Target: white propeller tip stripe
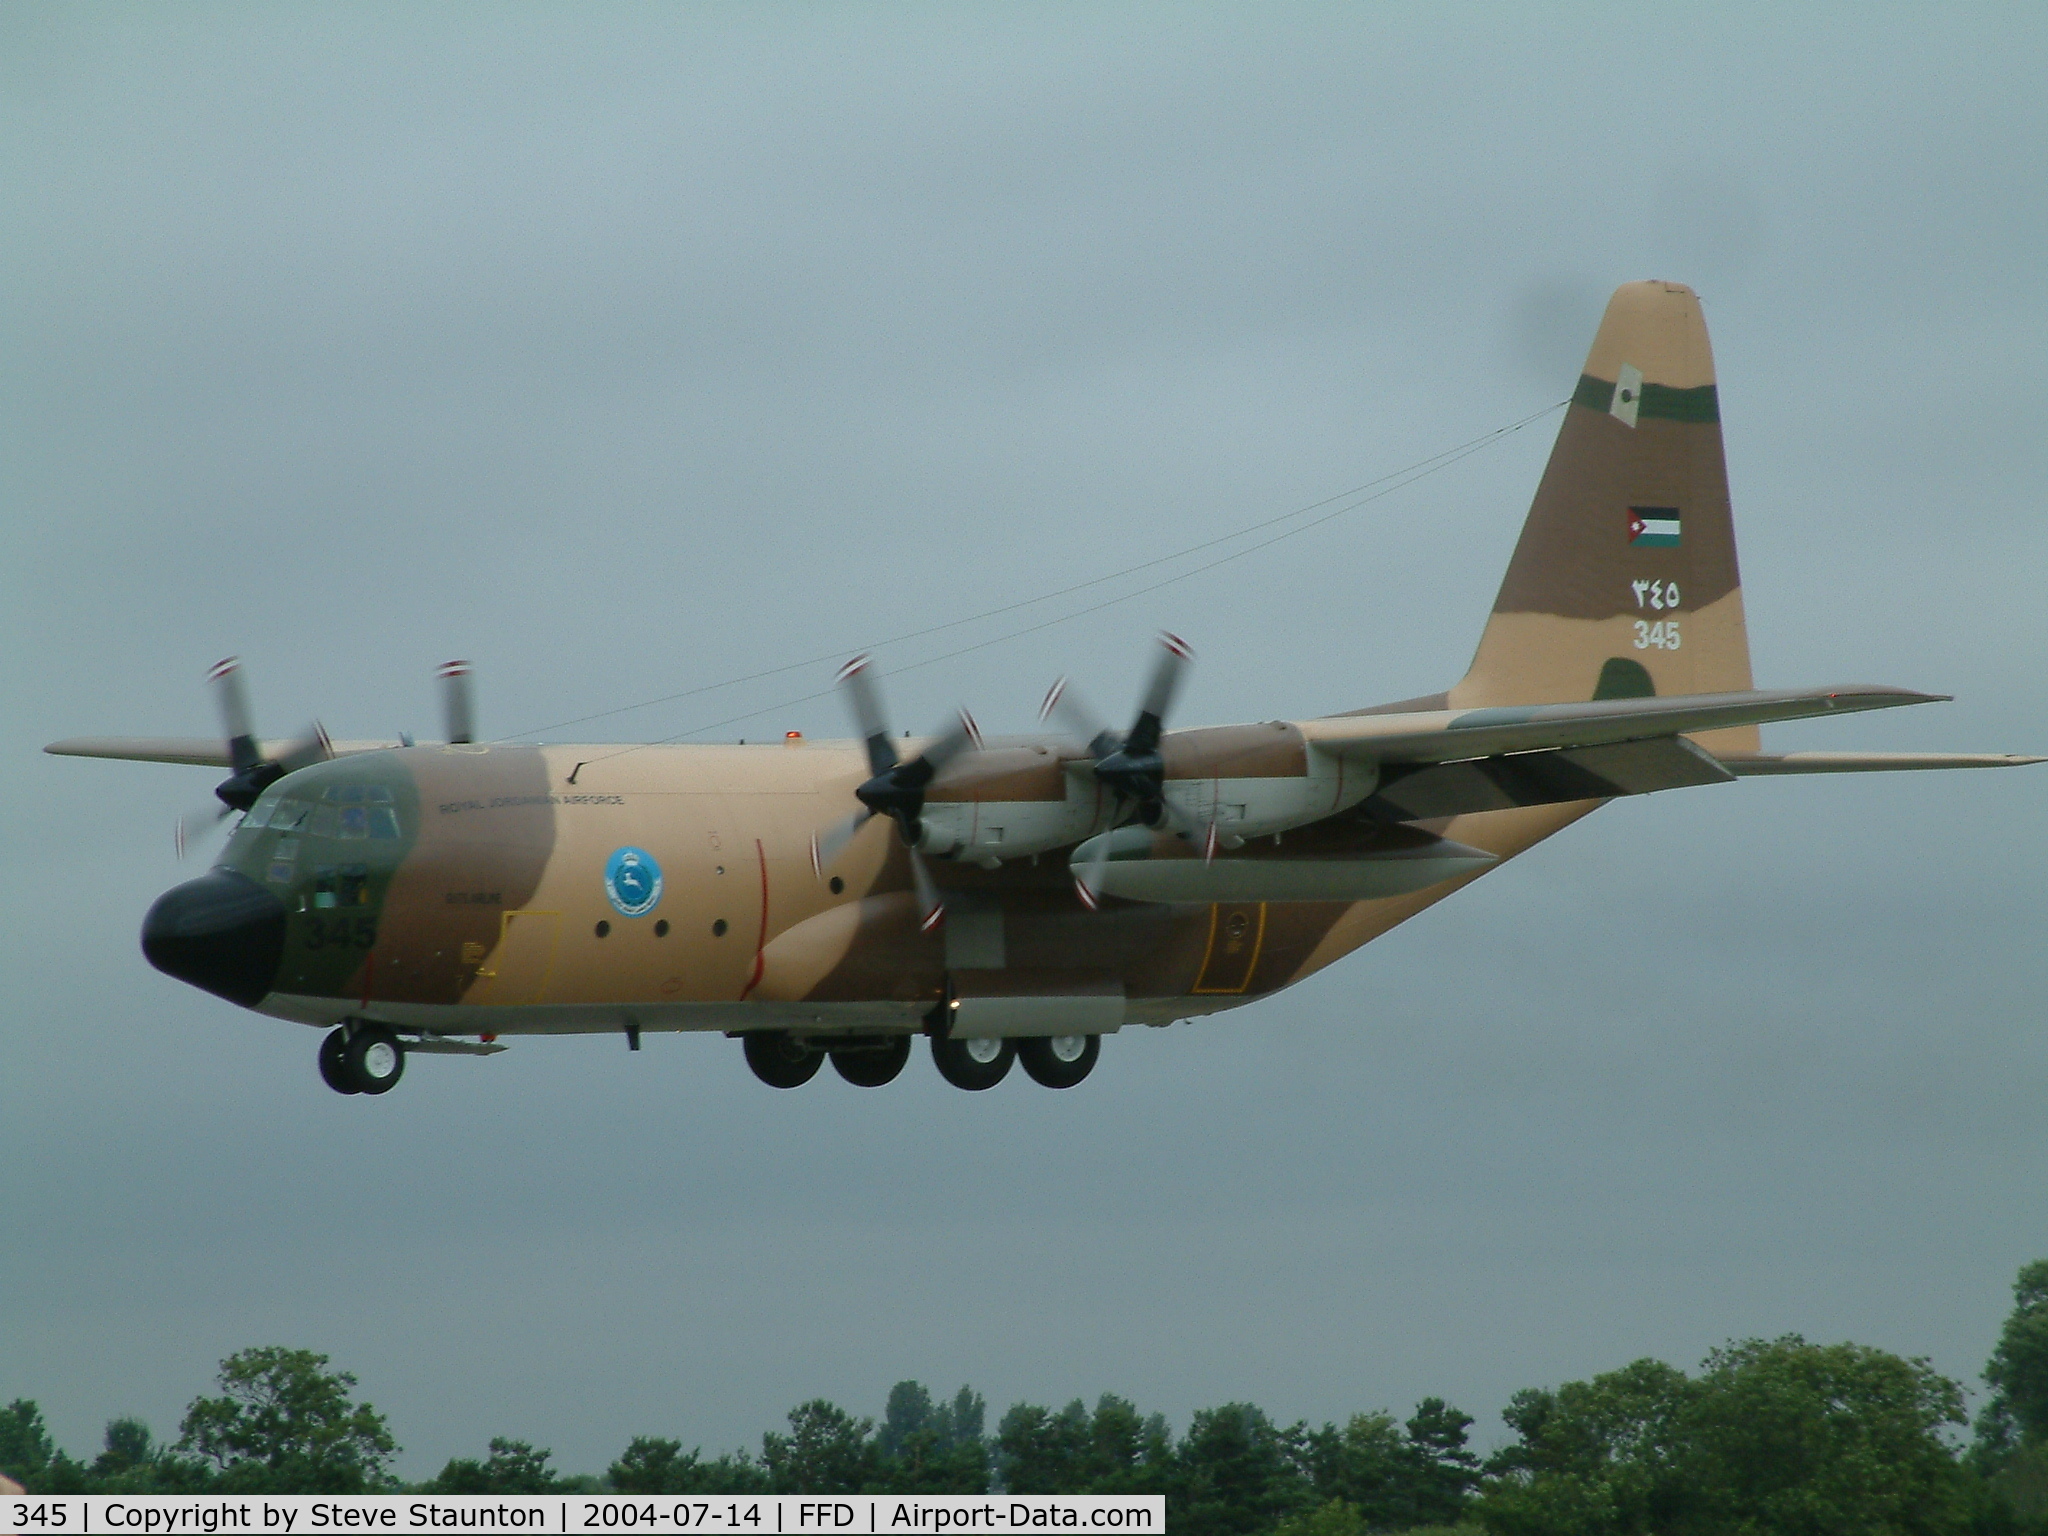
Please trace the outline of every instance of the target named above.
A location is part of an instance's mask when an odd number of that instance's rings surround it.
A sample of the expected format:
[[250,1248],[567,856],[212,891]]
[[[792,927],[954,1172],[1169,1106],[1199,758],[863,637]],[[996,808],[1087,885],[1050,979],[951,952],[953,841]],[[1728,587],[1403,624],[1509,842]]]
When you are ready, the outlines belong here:
[[870,664],[871,655],[864,653],[853,658],[843,665],[836,676],[836,681],[843,682],[863,671]]
[[1068,685],[1068,678],[1061,675],[1048,690],[1038,713],[1038,720],[1042,723],[1047,720],[1057,706],[1065,692]]

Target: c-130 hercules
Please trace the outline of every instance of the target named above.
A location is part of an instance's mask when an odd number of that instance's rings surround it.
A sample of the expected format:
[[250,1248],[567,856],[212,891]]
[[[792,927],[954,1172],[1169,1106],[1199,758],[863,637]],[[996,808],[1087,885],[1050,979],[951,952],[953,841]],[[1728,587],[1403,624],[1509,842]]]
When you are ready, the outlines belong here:
[[1105,1033],[1235,1008],[1301,980],[1615,797],[1773,774],[2001,766],[2043,760],[2015,756],[1761,752],[1759,724],[1926,702],[1938,696],[1876,686],[1753,690],[1711,355],[1697,296],[1681,284],[1639,281],[1609,302],[1470,670],[1446,693],[1312,719],[1167,731],[1165,724],[1188,651],[1170,636],[1131,729],[1103,728],[1055,687],[1044,736],[982,740],[970,723],[899,751],[864,658],[840,674],[864,740],[783,745],[537,746],[473,743],[464,670],[451,663],[449,744],[306,741],[266,752],[253,735],[234,664],[216,668],[228,741],[70,739],[50,753],[229,766],[218,799],[243,815],[212,872],[167,891],[146,915],[141,946],[158,969],[255,1011],[329,1030],[318,1053],[322,1077],[340,1093],[385,1093],[412,1052],[486,1053],[516,1034],[693,1030],[738,1034],[754,1073],[777,1088],[806,1083],[827,1056],[848,1082],[876,1087],[898,1076],[921,1032],[944,1079],[967,1090],[993,1087],[1018,1059],[1039,1084],[1067,1088],[1089,1075]]

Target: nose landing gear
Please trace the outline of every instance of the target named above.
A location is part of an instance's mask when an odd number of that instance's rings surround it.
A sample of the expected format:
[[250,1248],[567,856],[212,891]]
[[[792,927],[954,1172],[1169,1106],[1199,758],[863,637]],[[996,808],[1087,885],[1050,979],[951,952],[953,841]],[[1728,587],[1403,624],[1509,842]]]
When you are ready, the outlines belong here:
[[404,1072],[405,1050],[392,1032],[376,1024],[356,1023],[342,1025],[327,1036],[319,1047],[318,1062],[321,1077],[331,1089],[342,1094],[383,1094],[395,1086]]

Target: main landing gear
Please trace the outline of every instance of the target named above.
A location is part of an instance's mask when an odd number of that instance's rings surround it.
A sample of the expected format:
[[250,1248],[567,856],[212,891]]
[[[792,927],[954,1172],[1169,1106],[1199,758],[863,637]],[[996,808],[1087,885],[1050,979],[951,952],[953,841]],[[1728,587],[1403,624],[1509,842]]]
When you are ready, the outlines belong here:
[[406,1052],[395,1035],[378,1024],[355,1023],[339,1026],[323,1040],[318,1053],[319,1073],[330,1088],[341,1094],[383,1094],[396,1085],[403,1073]]
[[[1100,1054],[1100,1037],[1094,1034],[1053,1037],[997,1038],[933,1038],[930,1046],[934,1065],[946,1082],[965,1091],[984,1091],[999,1084],[1019,1060],[1028,1075],[1041,1086],[1059,1089],[1075,1086],[1090,1074]],[[775,1088],[797,1088],[816,1076],[828,1054],[839,1076],[858,1087],[880,1087],[896,1079],[912,1053],[910,1034],[845,1038],[828,1044],[779,1031],[753,1031],[742,1036],[747,1063],[759,1080]]]

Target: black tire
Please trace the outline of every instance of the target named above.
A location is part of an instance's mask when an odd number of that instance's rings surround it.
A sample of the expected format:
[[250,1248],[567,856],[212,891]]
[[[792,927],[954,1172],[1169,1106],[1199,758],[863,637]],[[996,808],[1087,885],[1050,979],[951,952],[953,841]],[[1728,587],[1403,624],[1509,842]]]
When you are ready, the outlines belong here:
[[935,1038],[931,1042],[932,1062],[943,1079],[954,1087],[969,1091],[983,1091],[994,1087],[1007,1076],[1017,1055],[1016,1042],[1000,1038]]
[[769,1086],[780,1089],[797,1088],[810,1081],[818,1073],[823,1061],[822,1054],[808,1047],[784,1031],[757,1031],[744,1034],[743,1045],[747,1063],[758,1079]]
[[908,1034],[891,1037],[880,1044],[832,1050],[831,1055],[835,1069],[843,1079],[856,1086],[870,1088],[884,1086],[899,1076],[910,1056],[912,1038]]
[[324,1038],[319,1048],[317,1058],[321,1078],[332,1090],[340,1094],[351,1095],[361,1091],[349,1076],[342,1056],[346,1045],[346,1032],[338,1027]]
[[1090,1074],[1099,1056],[1100,1035],[1076,1035],[1051,1037],[1027,1037],[1018,1042],[1018,1057],[1029,1076],[1043,1087],[1062,1089],[1077,1085]]
[[358,1027],[342,1048],[340,1058],[343,1074],[356,1092],[375,1095],[390,1091],[403,1076],[405,1057],[403,1046],[391,1032],[378,1026],[363,1025]]

